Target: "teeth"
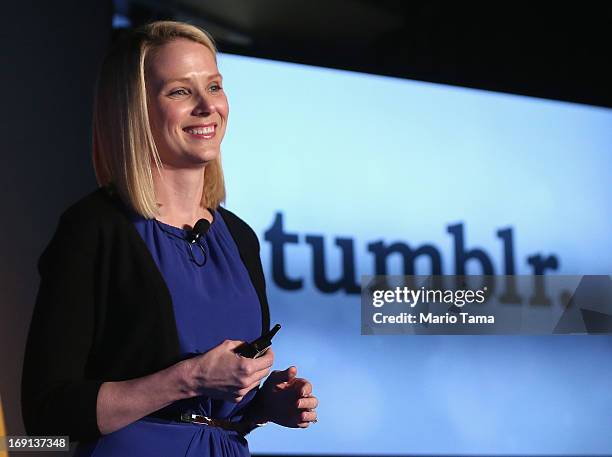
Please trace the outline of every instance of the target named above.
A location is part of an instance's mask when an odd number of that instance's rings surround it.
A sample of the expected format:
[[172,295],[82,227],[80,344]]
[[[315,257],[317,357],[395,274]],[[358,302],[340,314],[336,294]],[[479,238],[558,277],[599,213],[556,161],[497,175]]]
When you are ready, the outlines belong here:
[[205,135],[214,133],[215,127],[216,126],[208,126],[210,127],[200,128],[190,128],[186,129],[187,132],[192,134]]

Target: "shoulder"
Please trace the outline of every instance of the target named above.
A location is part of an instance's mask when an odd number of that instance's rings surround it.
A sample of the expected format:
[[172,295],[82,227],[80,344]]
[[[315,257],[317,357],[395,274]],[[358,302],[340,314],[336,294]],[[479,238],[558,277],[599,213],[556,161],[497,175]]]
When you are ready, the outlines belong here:
[[117,233],[117,227],[121,227],[126,224],[127,219],[122,215],[119,202],[109,195],[106,189],[99,188],[69,206],[61,215],[51,240],[42,254],[39,261],[39,267],[44,266],[49,259],[66,258],[79,255],[82,257],[86,255],[93,256],[99,244],[98,242],[111,237]]
[[255,231],[246,222],[231,211],[225,208],[220,206],[217,210],[223,219],[234,238],[238,241],[253,244],[259,249],[259,242]]
[[60,217],[60,225],[64,224],[75,225],[83,225],[89,227],[93,225],[108,225],[120,219],[121,213],[119,209],[117,198],[112,196],[106,188],[99,188],[72,204],[64,211]]

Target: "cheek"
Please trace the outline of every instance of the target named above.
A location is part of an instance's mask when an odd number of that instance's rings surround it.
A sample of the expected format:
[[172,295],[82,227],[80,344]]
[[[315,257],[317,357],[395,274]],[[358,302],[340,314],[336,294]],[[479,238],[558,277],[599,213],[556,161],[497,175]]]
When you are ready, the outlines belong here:
[[169,107],[164,110],[163,114],[165,122],[166,127],[170,129],[174,129],[181,124],[181,120],[183,117],[181,110],[176,107]]
[[149,116],[149,120],[153,136],[157,143],[164,143],[167,141],[168,119],[168,114],[164,108],[164,106],[159,104],[150,104],[148,110]]
[[226,120],[229,115],[229,104],[226,96],[225,95],[218,105],[217,109],[221,116]]
[[181,130],[182,122],[185,117],[184,111],[175,106],[166,106],[161,108],[160,117],[160,123],[159,125],[160,131],[167,139],[169,141],[177,135]]

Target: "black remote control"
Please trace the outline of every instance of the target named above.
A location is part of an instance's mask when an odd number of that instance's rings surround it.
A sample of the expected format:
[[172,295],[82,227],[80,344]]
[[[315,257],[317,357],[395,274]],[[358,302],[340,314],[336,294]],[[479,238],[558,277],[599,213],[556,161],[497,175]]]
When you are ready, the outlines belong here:
[[246,342],[236,348],[234,351],[240,355],[247,358],[255,358],[259,357],[265,353],[271,345],[273,336],[277,333],[281,326],[280,324],[276,324],[270,331],[258,338],[251,342]]

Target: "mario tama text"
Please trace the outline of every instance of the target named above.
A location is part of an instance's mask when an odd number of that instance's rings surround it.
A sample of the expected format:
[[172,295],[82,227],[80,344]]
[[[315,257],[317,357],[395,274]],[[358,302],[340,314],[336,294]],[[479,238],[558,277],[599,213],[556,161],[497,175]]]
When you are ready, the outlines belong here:
[[[522,335],[612,333],[612,278],[605,275],[572,276],[560,275],[488,276],[469,275],[421,276],[402,276],[380,275],[362,277],[361,312],[361,334],[366,335],[405,334],[436,334],[440,335],[465,334],[518,334]],[[516,296],[527,297],[527,300],[517,300]]]
[[381,312],[375,312],[372,317],[373,324],[390,324],[394,325],[413,324],[436,325],[475,324],[495,324],[495,315],[471,315],[466,312],[461,312],[454,314],[447,312],[442,315],[435,314],[431,312],[425,313],[422,312],[417,314],[404,312],[397,314],[388,315]]

